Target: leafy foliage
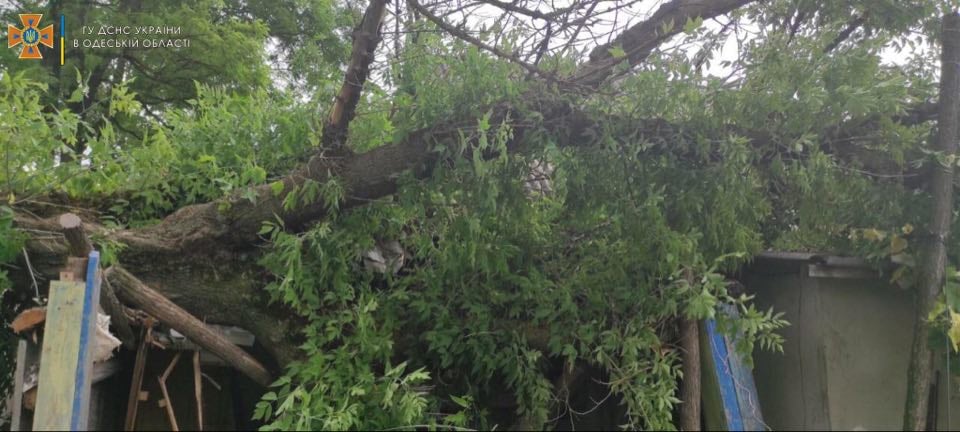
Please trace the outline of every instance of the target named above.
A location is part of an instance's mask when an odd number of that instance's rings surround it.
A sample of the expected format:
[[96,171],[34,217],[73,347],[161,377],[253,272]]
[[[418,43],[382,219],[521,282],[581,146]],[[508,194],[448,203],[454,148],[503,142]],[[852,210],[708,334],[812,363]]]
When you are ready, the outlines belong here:
[[[318,149],[319,116],[337,88],[347,45],[337,32],[355,25],[359,13],[350,6],[324,0],[290,0],[283,12],[267,1],[195,1],[168,10],[152,2],[136,13],[188,23],[227,51],[168,58],[161,52],[139,54],[137,72],[83,91],[105,59],[91,55],[53,73],[4,60],[0,70],[0,265],[16,260],[23,240],[11,225],[12,208],[29,208],[49,196],[98,209],[103,223],[118,228],[148,226],[180,208],[236,193],[255,202],[248,186],[268,184],[287,210],[321,201],[332,215],[301,232],[268,220],[260,233],[267,245],[258,263],[266,273],[263,291],[275,307],[293,312],[302,322],[301,356],[267,392],[253,414],[271,430],[305,429],[480,428],[550,424],[562,411],[553,378],[582,365],[596,371],[626,412],[626,428],[673,429],[681,371],[675,331],[677,319],[720,318],[724,332],[739,333],[738,351],[778,350],[783,339],[775,332],[787,324],[777,312],[758,310],[749,297],[729,291],[727,275],[764,249],[827,251],[862,256],[879,265],[897,259],[890,279],[909,286],[915,246],[930,200],[912,179],[933,163],[957,163],[926,151],[931,126],[895,121],[911,107],[932,97],[936,78],[929,55],[903,67],[883,63],[882,50],[917,43],[906,35],[913,30],[930,32],[937,1],[915,1],[905,12],[900,2],[766,2],[744,12],[761,29],[726,66],[738,72],[733,81],[704,73],[681,52],[654,52],[645,66],[614,80],[594,94],[572,97],[555,82],[527,79],[527,71],[461,41],[452,42],[424,21],[408,23],[412,35],[387,69],[367,85],[349,134],[349,147],[358,153],[396,142],[428,127],[450,125],[460,139],[429,142],[438,159],[425,179],[406,173],[393,197],[350,209],[342,205],[353,197],[340,178],[306,182],[289,192],[279,180]],[[371,272],[362,261],[375,245],[396,240],[405,260],[396,273]],[[572,132],[540,111],[558,101],[583,110],[591,126]],[[289,60],[289,85],[270,86],[263,47],[268,39],[280,47],[268,54]],[[552,192],[532,195],[525,187],[533,164],[549,162]],[[864,37],[830,47],[852,13],[865,13]],[[950,290],[936,318],[956,341],[956,297]],[[794,34],[778,24],[815,5],[823,9]],[[547,55],[541,63],[569,73],[577,63],[577,52]],[[695,19],[686,23],[684,41],[709,41],[718,36]],[[480,39],[520,40],[522,33],[483,28]],[[123,245],[95,238],[110,260],[123,260]],[[121,23],[109,8],[90,8],[90,19]],[[493,105],[514,107],[513,118],[493,119]],[[736,306],[740,319],[726,319],[718,310]],[[956,235],[949,246],[954,259],[960,249]],[[0,266],[0,291],[10,287]],[[179,66],[205,61],[200,71]],[[88,97],[96,107],[76,107]]]

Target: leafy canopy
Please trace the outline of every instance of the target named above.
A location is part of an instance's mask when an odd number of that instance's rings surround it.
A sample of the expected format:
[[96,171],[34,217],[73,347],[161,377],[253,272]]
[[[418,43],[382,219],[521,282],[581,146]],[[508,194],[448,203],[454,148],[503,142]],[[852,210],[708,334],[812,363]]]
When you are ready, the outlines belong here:
[[[676,319],[717,317],[721,303],[738,306],[741,318],[728,321],[727,331],[741,334],[739,350],[778,349],[781,340],[775,331],[786,324],[772,311],[758,311],[747,296],[731,294],[724,275],[764,249],[830,251],[883,260],[898,255],[904,264],[891,278],[909,283],[914,227],[922,227],[929,199],[912,178],[932,163],[954,163],[928,151],[931,125],[895,121],[912,107],[934,98],[936,50],[914,51],[912,60],[899,65],[883,62],[885,52],[932,41],[941,1],[770,2],[737,11],[736,18],[753,24],[756,35],[743,40],[737,58],[699,57],[736,72],[724,78],[706,72],[681,51],[667,49],[654,53],[645,64],[589,95],[573,97],[550,82],[527,78],[525,69],[442,33],[423,19],[403,21],[409,34],[367,87],[347,144],[358,153],[399,141],[416,131],[455,119],[476,119],[455,142],[432,142],[439,159],[426,179],[405,174],[394,197],[335,213],[301,233],[269,220],[260,232],[269,246],[258,262],[268,274],[262,286],[273,307],[291,310],[305,323],[300,336],[302,355],[264,396],[254,415],[269,429],[380,429],[404,426],[492,428],[511,424],[546,425],[566,413],[552,379],[581,365],[600,372],[602,386],[621,402],[629,428],[673,429],[681,370],[675,330]],[[318,0],[272,1],[171,1],[109,7],[63,6],[90,24],[143,19],[181,23],[203,41],[200,48],[182,52],[146,51],[122,55],[87,53],[62,68],[12,61],[12,52],[0,51],[0,262],[14,260],[24,239],[11,225],[12,211],[53,196],[99,209],[103,222],[120,228],[150,225],[184,205],[209,201],[249,186],[270,183],[282,193],[280,178],[317,150],[318,119],[337,88],[349,45],[344,37],[360,16],[351,5]],[[594,121],[575,141],[537,110],[558,100],[573,101]],[[350,194],[336,178],[324,183],[308,182],[284,203],[291,207],[319,201],[337,210]],[[406,258],[398,274],[373,273],[363,265],[364,254],[380,243],[397,240]],[[545,161],[551,165],[551,193],[530,195],[526,186],[532,165]],[[724,33],[692,21],[680,39],[708,47]],[[579,58],[573,50],[547,54],[541,64],[572,72]],[[285,59],[287,85],[271,85],[267,57]],[[854,39],[835,41],[852,14],[866,17]],[[491,106],[506,103],[516,108],[521,117],[491,122]],[[498,29],[507,40],[520,40],[524,30]],[[492,41],[499,32],[483,28],[482,40]],[[956,257],[960,243],[951,239],[951,257]],[[0,268],[0,288],[8,288]]]

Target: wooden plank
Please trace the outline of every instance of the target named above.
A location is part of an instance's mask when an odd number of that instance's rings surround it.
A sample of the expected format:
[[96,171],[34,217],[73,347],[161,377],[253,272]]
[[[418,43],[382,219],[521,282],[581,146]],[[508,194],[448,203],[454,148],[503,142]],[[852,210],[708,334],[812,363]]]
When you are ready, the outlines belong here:
[[70,213],[65,213],[59,217],[59,222],[68,244],[68,251],[71,256],[80,257],[86,257],[93,251],[93,247],[85,232],[81,219],[77,215]]
[[800,286],[798,316],[793,324],[797,326],[798,336],[801,383],[800,387],[803,415],[803,428],[809,430],[832,430],[832,424],[830,416],[824,342],[821,323],[822,315],[821,310],[820,279],[810,276],[808,270],[800,272]]
[[92,252],[85,271],[88,276],[86,282],[52,281],[50,288],[47,319],[45,327],[38,386],[37,405],[34,422],[34,430],[86,430],[87,426],[92,369],[91,353],[95,331],[100,279],[98,252]]
[[125,432],[134,430],[139,404],[140,400],[145,401],[146,399],[142,397],[142,394],[147,392],[141,392],[147,356],[149,351],[149,342],[152,337],[152,322],[148,322],[144,324],[143,335],[137,351],[128,399],[127,410],[125,418],[124,427]]
[[[121,305],[108,282],[102,288],[100,303],[106,313],[111,317],[111,321],[117,332],[118,337],[126,349],[135,349],[135,337]],[[69,254],[75,257],[87,257],[93,250],[92,243],[86,234],[81,219],[76,215],[69,212],[60,216],[59,221],[64,235],[67,241]]]
[[34,430],[70,430],[74,395],[77,390],[75,376],[79,359],[80,331],[78,323],[82,323],[83,303],[85,284],[77,282],[51,281],[48,308],[50,312],[45,327],[39,376],[38,410],[35,414]]
[[28,429],[21,426],[22,404],[23,397],[24,377],[26,370],[27,344],[26,340],[20,339],[18,345],[16,363],[16,368],[14,378],[13,394],[11,431],[18,431]]

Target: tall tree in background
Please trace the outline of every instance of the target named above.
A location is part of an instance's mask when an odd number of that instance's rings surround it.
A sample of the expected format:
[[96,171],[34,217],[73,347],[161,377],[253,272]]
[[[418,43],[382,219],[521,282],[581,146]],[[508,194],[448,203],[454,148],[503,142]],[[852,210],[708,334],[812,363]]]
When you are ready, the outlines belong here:
[[931,325],[929,316],[942,292],[948,263],[947,246],[954,217],[954,162],[960,137],[960,14],[954,13],[944,16],[941,33],[942,52],[937,137],[933,148],[946,162],[933,165],[930,183],[930,194],[934,201],[929,228],[930,237],[923,249],[917,289],[917,302],[913,344],[908,375],[907,399],[903,430],[928,430],[933,426],[927,424],[930,387],[934,379],[933,353],[929,345]]

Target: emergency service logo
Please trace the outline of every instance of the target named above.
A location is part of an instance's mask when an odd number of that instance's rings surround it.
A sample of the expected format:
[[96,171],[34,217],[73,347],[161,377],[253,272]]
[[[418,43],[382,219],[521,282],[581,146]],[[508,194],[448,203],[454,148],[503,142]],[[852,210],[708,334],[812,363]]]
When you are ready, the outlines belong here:
[[53,49],[54,39],[53,23],[41,29],[39,26],[42,18],[42,14],[19,14],[23,28],[18,28],[13,25],[8,25],[8,47],[11,48],[21,44],[21,50],[19,56],[20,59],[43,59],[38,45],[43,45]]

